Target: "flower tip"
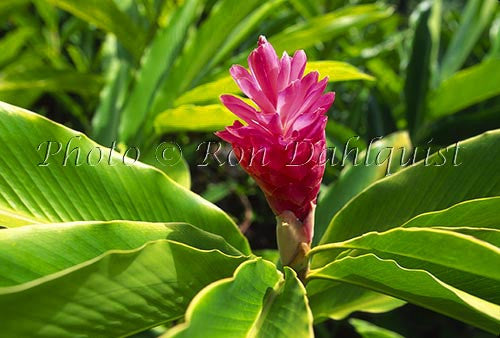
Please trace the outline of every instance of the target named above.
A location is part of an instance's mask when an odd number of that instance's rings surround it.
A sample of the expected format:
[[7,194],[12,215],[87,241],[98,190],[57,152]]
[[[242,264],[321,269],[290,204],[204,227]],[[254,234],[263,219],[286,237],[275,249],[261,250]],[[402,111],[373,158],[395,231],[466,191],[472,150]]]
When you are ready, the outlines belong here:
[[259,38],[258,42],[258,46],[264,45],[264,44],[268,43],[268,42],[265,36],[264,35],[260,35]]
[[230,67],[229,71],[230,73],[231,74],[236,73],[238,70],[238,66],[240,65],[234,64]]
[[228,96],[231,96],[227,94],[223,94],[219,96],[219,100],[223,103],[226,101],[227,103]]

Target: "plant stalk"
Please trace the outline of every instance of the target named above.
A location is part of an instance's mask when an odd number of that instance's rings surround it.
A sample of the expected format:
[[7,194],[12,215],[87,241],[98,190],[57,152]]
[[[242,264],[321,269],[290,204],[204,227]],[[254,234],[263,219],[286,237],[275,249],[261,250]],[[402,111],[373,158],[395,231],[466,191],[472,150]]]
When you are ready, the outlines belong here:
[[309,262],[308,253],[310,250],[310,241],[304,230],[304,226],[302,222],[296,218],[293,212],[286,211],[276,217],[277,223],[277,242],[281,261],[283,266],[288,266],[294,270],[301,281],[304,283],[307,274],[309,270]]

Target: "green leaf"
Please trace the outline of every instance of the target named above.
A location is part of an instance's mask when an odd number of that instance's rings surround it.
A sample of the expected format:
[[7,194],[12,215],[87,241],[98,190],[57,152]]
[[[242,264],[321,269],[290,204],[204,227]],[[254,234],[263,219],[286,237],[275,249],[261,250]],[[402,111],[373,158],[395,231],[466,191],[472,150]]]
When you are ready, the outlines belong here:
[[196,87],[180,96],[175,102],[175,106],[179,106],[191,104],[196,103],[201,103],[213,101],[218,100],[219,96],[224,93],[229,94],[235,94],[241,92],[231,76],[225,76],[221,78],[212,82],[209,82]]
[[263,249],[259,250],[255,250],[254,253],[256,255],[275,264],[276,265],[278,265],[280,260],[279,251],[275,249]]
[[318,71],[320,74],[320,78],[328,76],[330,82],[338,82],[356,80],[361,80],[374,81],[375,78],[362,72],[355,67],[345,62],[335,61],[311,61],[307,63],[305,72]]
[[167,110],[158,115],[155,120],[155,133],[160,134],[182,131],[211,132],[224,129],[227,125],[232,125],[235,120],[240,120],[234,114],[221,104],[213,104],[204,106],[188,105],[181,106]]
[[[198,86],[179,97],[175,102],[175,106],[213,101],[218,99],[221,94],[233,94],[242,93],[232,78],[228,75],[214,81]],[[336,82],[356,80],[374,80],[374,78],[362,72],[353,66],[347,63],[338,61],[312,61],[307,63],[305,72],[318,71],[321,77],[329,76],[329,82]]]
[[233,181],[223,181],[216,183],[209,183],[204,192],[200,195],[204,198],[213,203],[216,203],[221,200],[228,196],[236,189],[237,183]]
[[[498,0],[469,0],[463,10],[460,24],[453,35],[452,39],[443,57],[440,72],[440,81],[446,80],[452,76],[464,63],[479,39],[482,33],[491,21],[496,11]],[[456,94],[458,98],[461,94]]]
[[429,115],[433,118],[437,118],[451,114],[469,106],[490,98],[500,94],[500,87],[497,80],[500,76],[500,58],[493,58],[484,61],[477,65],[465,69],[456,73],[444,82],[433,92],[429,98]]
[[382,233],[370,232],[347,241],[327,244],[318,246],[312,249],[310,254],[317,256],[317,265],[324,258],[328,258],[327,254],[322,257],[321,253],[328,250],[345,249],[355,249],[370,252],[392,254],[408,257],[440,265],[449,268],[487,278],[500,283],[500,270],[490,268],[500,264],[500,249],[489,243],[478,240],[470,236],[450,231],[427,228],[396,228]]
[[427,94],[431,84],[431,77],[437,66],[437,55],[439,47],[439,43],[441,12],[441,0],[438,0],[433,2],[427,1],[420,3],[417,9],[412,16],[414,20],[414,34],[411,46],[411,52],[407,68],[404,89],[404,93],[406,108],[406,115],[410,132],[413,135],[423,122],[426,109]]
[[123,221],[112,221],[110,222],[83,222],[40,224],[2,230],[0,234],[0,287],[10,286],[23,283],[58,272],[92,259],[111,250],[127,250],[136,249],[151,241],[163,239],[180,242],[199,249],[207,250],[216,249],[228,255],[238,256],[243,255],[224,241],[221,237],[198,229],[188,224],[180,223],[154,223]]
[[229,277],[237,266],[243,262],[245,258],[226,255],[216,250],[201,250],[170,240],[158,240],[132,250],[117,250],[109,251],[93,259],[59,272],[19,285],[0,288],[0,315],[2,319],[2,334],[13,337],[27,337],[36,334],[52,337],[73,337],[77,336],[112,337],[129,335],[182,317],[189,301],[205,286],[221,278]]
[[500,331],[500,306],[494,304],[459,290],[443,282],[424,270],[403,268],[393,260],[381,259],[372,253],[356,257],[346,257],[333,262],[322,268],[311,272],[308,278],[313,279],[318,278],[349,283],[394,296],[403,299],[420,306],[436,311],[478,327],[495,334]]
[[175,102],[175,106],[179,106],[196,103],[200,103],[218,100],[221,94],[234,94],[241,93],[241,91],[236,84],[231,76],[225,76],[221,78],[212,82],[206,83],[194,88],[180,96]]
[[162,171],[170,178],[188,190],[191,188],[191,175],[189,165],[183,155],[181,146],[177,144],[178,143],[165,141],[160,143],[156,148],[146,152],[142,159],[143,163],[154,166]]
[[319,5],[316,1],[302,0],[290,0],[290,2],[293,6],[304,18],[308,18],[309,19],[316,16],[321,14],[321,8],[320,10]]
[[14,58],[20,51],[28,41],[29,38],[33,36],[35,32],[32,27],[22,27],[17,29],[6,34],[0,41],[0,50],[4,51],[0,56],[0,67]]
[[218,281],[208,286],[195,297],[189,307],[186,314],[186,323],[181,324],[165,335],[168,337],[304,337],[313,337],[312,322],[312,315],[309,310],[304,288],[291,269],[285,266],[285,277],[279,272],[273,264],[264,260],[259,259],[243,263],[236,271],[233,278]]
[[[168,109],[157,116],[154,124],[156,133],[159,134],[180,131],[214,132],[232,124],[238,118],[231,112],[221,104],[216,104],[201,106],[189,104],[184,104],[171,109]],[[185,94],[176,101],[176,104],[193,103],[210,101],[215,100],[223,93],[239,93],[240,91],[230,76],[197,87]],[[315,71],[319,71],[321,76],[327,76],[334,81],[365,80],[372,80],[372,77],[363,73],[347,63],[335,61],[318,61],[307,63],[306,72]]]
[[498,211],[500,208],[500,196],[470,200],[455,204],[447,209],[421,214],[411,219],[402,225],[404,227],[466,227],[491,228],[500,229],[500,215]]
[[142,52],[144,41],[144,33],[127,14],[123,12],[118,8],[113,0],[44,0],[49,3],[62,9],[69,12],[79,18],[109,32],[114,34],[127,50],[138,60]]
[[[234,49],[248,33],[240,34],[236,32],[228,38],[228,33],[237,28],[241,22],[263,3],[258,0],[248,0],[243,2],[239,2],[232,0],[220,0],[213,8],[208,17],[201,25],[187,45],[178,61],[161,86],[153,107],[153,112],[158,113],[166,109],[171,107],[175,99],[182,93],[189,89],[199,81],[202,76],[208,72],[212,62],[212,58],[216,57],[221,49],[230,50]],[[253,25],[259,24],[254,22]]]
[[287,0],[270,0],[262,3],[262,5],[257,8],[242,20],[238,24],[229,34],[226,34],[224,43],[207,65],[197,77],[195,82],[198,83],[201,78],[210,70],[215,66],[226,58],[231,56],[235,49],[241,42],[245,42],[246,37],[255,32],[255,28],[258,28],[267,18],[283,8],[282,6]]
[[[358,165],[348,167],[342,171],[341,175],[338,180],[329,186],[319,199],[316,211],[315,226],[315,238],[314,243],[318,242],[325,232],[333,216],[352,198],[372,183],[382,178],[388,174],[396,172],[400,167],[400,162],[396,161],[389,167],[387,161],[382,160],[387,159],[391,150],[389,147],[393,147],[394,152],[403,147],[409,152],[411,148],[411,142],[407,132],[397,132],[372,143],[369,152],[368,158],[366,158],[366,151],[361,153],[357,162]],[[345,149],[337,149],[341,152]],[[380,163],[380,165],[375,164]]]
[[144,121],[149,113],[154,95],[161,81],[174,62],[185,41],[185,37],[190,26],[195,19],[200,7],[200,0],[188,0],[173,13],[169,23],[158,31],[150,45],[146,50],[141,60],[141,66],[137,73],[134,85],[128,96],[127,100],[122,112],[121,120],[119,130],[119,136],[120,140],[125,142],[129,141],[141,127]]
[[353,319],[349,319],[349,323],[353,326],[358,334],[363,338],[404,338],[404,337],[394,332],[377,326],[373,324],[363,320],[355,318],[351,318]]
[[[457,145],[439,151],[428,158],[427,166],[425,160],[400,171],[373,184],[355,197],[338,212],[332,220],[320,243],[326,243],[343,241],[363,234],[370,231],[384,231],[401,225],[413,217],[423,213],[444,209],[463,201],[480,198],[500,195],[500,178],[497,174],[500,170],[500,149],[497,145],[500,141],[500,130],[494,130],[461,142]],[[442,166],[444,157],[447,162]]]
[[[121,219],[156,222],[184,222],[192,224],[204,230],[221,235],[233,246],[245,253],[250,253],[248,243],[229,216],[205,200],[175,183],[159,170],[113,152],[110,157],[110,150],[91,141],[84,135],[50,121],[38,115],[4,103],[0,103],[0,141],[13,146],[6,148],[8,155],[0,157],[0,224],[11,225],[16,224],[50,223],[93,220],[104,221]],[[135,157],[135,149],[127,153],[131,157]],[[100,150],[103,158],[99,163]]]
[[297,24],[286,29],[270,38],[270,42],[272,43],[279,55],[284,51],[292,53],[296,50],[309,47],[323,41],[327,41],[339,36],[351,29],[362,27],[389,17],[393,12],[392,8],[378,4],[370,4],[368,5],[347,6],[333,12],[325,14]]
[[131,65],[126,62],[120,52],[118,44],[114,36],[108,35],[104,43],[102,52],[104,60],[103,65],[105,69],[105,83],[99,95],[99,104],[92,119],[92,132],[91,137],[98,142],[102,144],[111,145],[113,141],[118,141],[118,129],[120,121],[120,111],[128,93],[128,87],[132,80]]
[[457,232],[462,234],[471,236],[476,238],[482,241],[487,242],[497,247],[500,247],[500,230],[498,229],[483,228],[471,227],[434,227],[435,229],[439,229]]
[[[341,161],[347,143],[350,149],[357,148],[360,150],[365,150],[367,147],[365,140],[359,136],[356,132],[347,126],[343,124],[335,122],[330,120],[327,123],[325,131],[326,133],[327,145],[330,146],[336,147],[337,151],[333,155]],[[346,163],[350,164],[353,160],[353,156],[351,155],[346,157]]]
[[180,158],[180,160],[174,164],[164,167],[160,166],[160,169],[164,172],[173,180],[182,186],[189,190],[191,187],[191,174],[189,169],[189,165],[184,158]]
[[0,76],[0,92],[21,91],[37,91],[41,90],[47,92],[69,92],[87,95],[96,95],[100,90],[102,82],[100,76],[93,74],[89,74],[81,73],[70,70],[60,70],[45,68],[36,68],[13,72]]
[[[432,226],[427,220],[436,220],[436,227],[428,228],[398,228],[381,233],[371,232],[344,242],[323,245],[313,248],[312,254],[319,253],[313,257],[315,266],[320,266],[346,254],[355,255],[366,252],[372,252],[381,258],[394,259],[401,265],[407,268],[426,270],[442,281],[466,292],[494,303],[500,304],[499,292],[498,273],[487,270],[493,265],[500,264],[500,230],[477,227],[463,227],[459,215],[466,215],[466,208],[452,207],[445,212],[434,214],[438,217],[417,216],[410,223],[415,226]],[[448,226],[439,226],[445,217],[449,218]],[[464,220],[474,222],[475,216],[470,217],[464,217]]]
[[332,281],[322,280],[310,280],[307,284],[307,292],[311,309],[314,315],[315,322],[320,322],[329,318],[336,320],[340,320],[348,317],[351,313],[359,311],[371,313],[380,313],[387,312],[402,306],[407,303],[405,301],[395,298],[354,285]]
[[14,10],[20,7],[27,6],[30,2],[30,0],[11,0],[7,1],[4,1],[0,2],[0,16],[4,14]]
[[491,26],[490,29],[489,33],[490,37],[491,47],[486,57],[487,58],[496,58],[500,57],[500,13],[498,13]]
[[[33,4],[36,10],[36,12],[42,19],[47,29],[53,32],[58,32],[58,23],[60,14],[59,10],[44,0],[33,0]],[[48,42],[51,43],[53,42]]]

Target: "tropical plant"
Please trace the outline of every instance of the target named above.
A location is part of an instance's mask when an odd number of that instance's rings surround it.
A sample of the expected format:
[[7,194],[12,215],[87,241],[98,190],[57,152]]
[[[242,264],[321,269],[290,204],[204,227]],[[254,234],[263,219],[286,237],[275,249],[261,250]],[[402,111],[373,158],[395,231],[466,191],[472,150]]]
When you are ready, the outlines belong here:
[[[416,7],[407,23],[404,7],[361,1],[343,8],[340,1],[307,0],[237,1],[229,0],[144,0],[140,1],[14,0],[0,2],[0,50],[0,134],[3,145],[0,157],[0,335],[8,337],[108,337],[136,335],[175,337],[301,337],[322,336],[330,319],[340,321],[356,313],[384,313],[411,303],[479,328],[474,334],[500,334],[500,213],[500,125],[498,121],[498,57],[500,17],[496,0],[468,1],[462,12],[455,2],[425,1]],[[227,73],[232,63],[244,64],[259,34],[266,34],[278,53],[305,49],[310,59],[304,71],[330,77],[326,90],[335,90],[337,98],[322,140],[338,151],[329,155],[322,187],[316,176],[312,179],[291,175],[294,186],[306,185],[319,195],[315,212],[314,229],[298,239],[287,229],[312,226],[299,212],[311,213],[309,206],[297,205],[292,218],[281,211],[283,200],[294,200],[294,189],[271,195],[281,180],[261,181],[264,173],[241,163],[265,191],[260,195],[239,168],[230,165],[207,167],[208,175],[221,175],[220,183],[200,183],[200,171],[191,162],[199,144],[214,137],[209,134],[230,125],[237,117],[249,121],[240,109],[252,100],[219,102],[221,93],[238,95],[242,92]],[[238,228],[232,190],[240,197],[258,196],[254,218],[269,229],[257,235],[273,243],[274,221],[263,201],[265,196],[278,216],[278,251],[269,246],[263,251],[243,224]],[[348,320],[361,337],[402,337],[396,333],[355,317]],[[186,150],[167,165],[158,145],[170,142]],[[220,151],[226,155],[232,148],[223,145]],[[235,147],[239,143],[221,133]]]

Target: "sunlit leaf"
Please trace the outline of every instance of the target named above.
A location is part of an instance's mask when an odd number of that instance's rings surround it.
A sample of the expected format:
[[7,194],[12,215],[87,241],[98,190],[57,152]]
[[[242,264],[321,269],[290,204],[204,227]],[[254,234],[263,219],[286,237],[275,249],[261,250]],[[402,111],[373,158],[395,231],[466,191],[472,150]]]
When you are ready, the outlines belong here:
[[[240,93],[241,91],[230,76],[228,75],[215,81],[201,85],[185,93],[175,101],[175,105],[183,105],[217,100],[221,94]],[[362,72],[355,67],[347,63],[338,61],[312,61],[307,63],[305,72],[318,71],[321,78],[328,76],[330,82],[336,82],[356,80],[374,80],[373,77]]]
[[497,79],[500,78],[500,58],[492,58],[481,63],[458,72],[445,81],[434,91],[429,99],[429,116],[436,118],[451,114],[469,106],[500,94],[500,87]]
[[14,145],[5,149],[8,155],[0,158],[0,225],[85,221],[132,220],[158,222],[187,222],[207,231],[221,235],[231,244],[245,253],[249,253],[248,243],[230,217],[215,206],[172,181],[162,172],[152,167],[134,161],[136,150],[129,151],[125,157],[93,142],[84,135],[50,121],[38,115],[16,107],[0,103],[0,141]]
[[188,308],[186,315],[186,323],[181,324],[167,333],[164,337],[243,337],[313,337],[312,318],[305,295],[305,290],[293,271],[285,267],[285,278],[272,263],[260,259],[243,263],[236,271],[233,278],[218,281],[208,286],[198,294]]
[[429,309],[436,311],[478,327],[495,334],[500,330],[500,306],[468,294],[441,281],[428,272],[420,269],[409,269],[401,266],[393,260],[379,258],[373,254],[366,254],[356,257],[346,257],[333,262],[323,268],[310,272],[309,279],[323,279],[344,282],[364,287],[400,298]]
[[86,336],[101,337],[129,335],[180,318],[183,314],[190,300],[205,286],[221,278],[229,277],[235,269],[246,258],[226,255],[216,250],[202,250],[171,240],[157,240],[132,250],[113,250],[67,269],[23,284],[7,287],[0,287],[0,315],[2,319],[2,335],[15,337],[30,336],[36,331],[38,335],[65,337]]

